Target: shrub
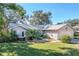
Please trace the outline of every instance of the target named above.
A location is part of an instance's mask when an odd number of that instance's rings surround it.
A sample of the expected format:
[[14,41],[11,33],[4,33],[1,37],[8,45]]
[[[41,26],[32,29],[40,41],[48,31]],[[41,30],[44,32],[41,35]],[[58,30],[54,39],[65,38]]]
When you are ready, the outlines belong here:
[[26,37],[30,40],[36,39],[39,40],[43,38],[46,38],[47,36],[40,32],[40,31],[32,29],[28,29],[26,32]]
[[65,43],[70,43],[70,36],[66,35],[63,35],[61,39],[62,42]]
[[26,36],[28,40],[32,40],[34,37],[34,33],[35,31],[31,29],[28,29],[26,32]]
[[17,41],[18,37],[14,31],[9,32],[5,32],[4,31],[0,32],[0,43],[5,42],[10,42]]
[[4,31],[0,32],[0,42],[8,42],[9,40],[10,35],[9,34],[8,32],[2,32]]
[[11,30],[10,35],[10,39],[9,37],[10,41],[17,41],[18,40],[18,36],[15,31]]
[[42,34],[41,37],[43,38],[47,38],[49,37],[45,34]]
[[75,38],[79,39],[79,34],[74,34],[74,38]]

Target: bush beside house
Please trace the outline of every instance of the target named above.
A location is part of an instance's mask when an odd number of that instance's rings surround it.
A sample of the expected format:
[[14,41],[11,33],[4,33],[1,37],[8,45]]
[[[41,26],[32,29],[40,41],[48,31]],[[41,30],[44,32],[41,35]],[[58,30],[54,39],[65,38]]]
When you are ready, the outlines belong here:
[[[5,31],[0,32],[0,43],[7,42],[12,42],[19,41],[18,36],[15,31],[11,30],[9,33],[9,31],[7,32],[3,32]],[[42,40],[43,38],[47,38],[47,35],[40,32],[40,31],[32,29],[28,29],[26,32],[26,36],[29,41],[36,40]]]
[[79,39],[79,34],[74,34],[74,38]]
[[70,43],[71,38],[69,38],[71,37],[67,35],[63,35],[61,39],[60,39],[62,43]]
[[11,30],[10,35],[10,40],[13,41],[17,41],[18,40],[18,36],[15,31]]
[[2,32],[1,30],[0,35],[0,43],[3,42],[8,41],[8,39],[9,35],[5,32]]
[[43,38],[47,38],[47,35],[40,32],[40,31],[32,29],[28,29],[26,32],[26,36],[28,40],[42,40]]
[[0,32],[0,43],[7,42],[13,42],[18,40],[18,36],[17,36],[15,31],[7,32],[2,32],[4,31]]

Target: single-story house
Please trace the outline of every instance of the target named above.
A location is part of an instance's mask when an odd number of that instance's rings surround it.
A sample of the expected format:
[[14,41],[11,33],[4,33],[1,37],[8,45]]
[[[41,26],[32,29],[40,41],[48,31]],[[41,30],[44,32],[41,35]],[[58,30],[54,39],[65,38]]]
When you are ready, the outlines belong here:
[[46,34],[52,39],[58,40],[59,39],[64,35],[70,35],[68,36],[73,37],[74,33],[73,29],[70,25],[66,24],[60,24],[58,25],[46,25],[42,26],[44,25],[37,26],[38,28],[38,30],[40,30],[44,32]]
[[11,30],[15,31],[19,38],[24,38],[25,36],[25,32],[27,29],[17,24],[12,23],[10,24],[9,25],[10,28],[8,29]]
[[17,35],[21,38],[24,38],[25,37],[25,33],[27,29],[31,28],[32,29],[36,29],[41,31],[45,34],[46,34],[52,39],[58,40],[59,39],[64,35],[70,35],[68,36],[73,37],[74,34],[73,29],[72,27],[67,24],[53,25],[43,25],[33,26],[29,24],[25,23],[25,24],[20,23],[22,22],[17,22],[16,24],[12,23],[9,24],[9,28],[11,31],[11,29],[15,31],[16,31]]
[[15,31],[19,38],[25,38],[25,34],[28,28],[29,29],[35,29],[35,27],[31,26],[29,23],[25,22],[26,23],[21,23],[21,21],[17,21],[16,23],[10,23],[8,29],[9,27],[9,31],[13,30],[14,31]]

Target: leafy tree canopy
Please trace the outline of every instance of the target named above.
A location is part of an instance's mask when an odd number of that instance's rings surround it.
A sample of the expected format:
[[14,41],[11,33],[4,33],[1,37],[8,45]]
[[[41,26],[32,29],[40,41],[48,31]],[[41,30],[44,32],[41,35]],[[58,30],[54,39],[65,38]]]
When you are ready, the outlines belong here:
[[58,24],[67,23],[71,25],[72,26],[74,26],[79,25],[79,19],[69,19],[69,20],[62,22],[56,24]]
[[[8,24],[9,24],[10,20],[13,20],[14,17],[17,17],[18,18],[16,15],[17,15],[17,13],[19,14],[19,15],[22,18],[25,15],[26,12],[25,11],[20,5],[14,3],[0,3],[0,27],[2,27],[2,24],[4,29],[7,29],[8,28]],[[9,12],[9,14],[10,16],[7,17],[8,14],[8,11],[11,11],[11,12]],[[18,12],[16,13],[16,12]],[[12,10],[12,11],[11,10]],[[12,13],[13,12],[13,13]],[[15,14],[14,14],[15,13]],[[19,19],[18,20],[19,20]]]
[[41,10],[37,10],[39,11],[34,11],[32,15],[30,20],[31,24],[36,25],[41,25],[52,24],[51,20],[50,20],[52,13],[50,12],[44,12]]

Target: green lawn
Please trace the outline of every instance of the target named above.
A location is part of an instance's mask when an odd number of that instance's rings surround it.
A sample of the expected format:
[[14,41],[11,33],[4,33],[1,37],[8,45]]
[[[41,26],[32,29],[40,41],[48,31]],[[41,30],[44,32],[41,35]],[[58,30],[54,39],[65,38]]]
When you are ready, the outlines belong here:
[[12,56],[10,55],[14,56],[12,55],[17,56],[56,56],[54,55],[58,56],[64,55],[68,56],[66,55],[75,56],[79,56],[79,44],[71,44],[57,43],[0,43],[0,55],[3,56]]

